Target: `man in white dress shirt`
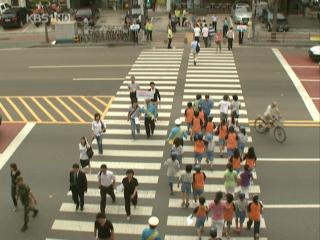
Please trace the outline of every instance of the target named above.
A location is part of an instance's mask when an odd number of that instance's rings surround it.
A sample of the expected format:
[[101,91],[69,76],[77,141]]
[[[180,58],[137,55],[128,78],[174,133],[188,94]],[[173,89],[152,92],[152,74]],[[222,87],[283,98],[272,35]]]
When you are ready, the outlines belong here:
[[100,168],[100,171],[98,175],[98,180],[100,191],[101,200],[100,203],[100,209],[102,213],[105,213],[106,201],[106,196],[107,194],[112,198],[112,202],[113,204],[116,200],[114,189],[116,181],[115,177],[113,174],[113,172],[107,170],[107,166],[104,164],[102,164]]

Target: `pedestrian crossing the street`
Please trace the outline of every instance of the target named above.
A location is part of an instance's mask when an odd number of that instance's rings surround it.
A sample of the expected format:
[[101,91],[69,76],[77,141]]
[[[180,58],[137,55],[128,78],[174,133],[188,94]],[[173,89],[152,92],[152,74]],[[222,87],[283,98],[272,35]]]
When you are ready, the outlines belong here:
[[[113,222],[118,239],[129,240],[139,239],[141,232],[146,226],[148,218],[152,215],[157,194],[156,186],[159,182],[160,171],[164,156],[164,149],[166,141],[176,86],[183,53],[183,49],[168,50],[156,49],[148,49],[142,51],[125,78],[109,107],[107,115],[103,120],[107,128],[102,142],[104,149],[102,156],[98,154],[96,142],[93,142],[94,156],[91,162],[91,174],[87,174],[88,190],[85,196],[85,202],[84,211],[72,217],[71,213],[75,212],[75,206],[71,200],[71,192],[67,193],[66,201],[61,204],[59,218],[55,219],[52,225],[51,237],[65,240],[64,233],[71,239],[87,239],[92,235],[95,216],[100,210],[100,192],[97,181],[97,174],[102,164],[106,164],[109,170],[115,174],[117,185],[121,183],[127,169],[133,169],[139,183],[138,198],[138,205],[136,209],[132,208],[132,220],[127,223],[124,205],[123,193],[116,192],[116,203],[112,204],[108,197],[107,202],[106,215]],[[141,133],[133,140],[131,134],[130,122],[127,121],[129,107],[131,103],[129,96],[128,86],[132,74],[143,91],[150,88],[150,81],[154,81],[161,94],[161,103],[158,109],[158,117],[154,134],[147,140],[143,124],[141,124]],[[139,105],[144,106],[143,100],[139,100]]]
[[[148,217],[153,215],[159,201],[167,202],[167,209],[160,210],[169,213],[165,218],[160,219],[165,240],[197,240],[194,225],[187,225],[187,218],[192,212],[193,204],[187,209],[181,207],[180,190],[175,183],[173,196],[158,194],[156,189],[160,181],[160,173],[163,168],[163,162],[169,155],[163,151],[168,146],[166,141],[170,125],[179,72],[183,53],[183,49],[145,49],[140,54],[128,73],[108,108],[107,114],[103,120],[107,128],[103,138],[104,151],[102,155],[98,154],[96,142],[92,142],[95,155],[91,162],[91,173],[87,174],[88,190],[85,196],[85,204],[84,211],[75,213],[75,206],[71,200],[71,192],[66,193],[65,201],[60,204],[59,214],[53,223],[47,240],[76,240],[88,239],[92,237],[94,216],[100,209],[100,192],[97,181],[97,174],[102,164],[106,164],[109,170],[115,174],[117,185],[121,182],[127,169],[133,169],[139,182],[138,199],[138,205],[136,209],[132,208],[132,219],[127,223],[122,192],[116,192],[117,201],[113,204],[108,197],[106,211],[107,216],[113,223],[119,240],[133,240],[140,239],[140,234],[146,226]],[[189,55],[188,65],[182,99],[181,110],[181,120],[184,120],[184,111],[188,102],[194,102],[196,94],[209,94],[214,103],[214,107],[211,112],[217,125],[220,120],[220,113],[218,103],[222,98],[224,94],[232,95],[237,94],[241,103],[239,123],[250,133],[245,102],[242,92],[241,85],[232,52],[224,50],[220,53],[216,53],[214,49],[201,49],[198,63],[194,67],[192,54]],[[130,125],[127,119],[130,102],[128,86],[132,74],[143,90],[148,90],[150,81],[154,81],[161,94],[161,103],[157,110],[159,114],[153,136],[147,140],[144,130],[145,125],[141,124],[141,133],[137,135],[135,140],[132,139]],[[220,151],[216,145],[213,171],[202,160],[202,167],[207,177],[204,195],[209,203],[217,191],[224,191],[224,174],[227,161],[226,156],[218,157]],[[184,142],[184,154],[181,169],[185,168],[186,164],[194,164],[193,149],[193,143],[189,139]],[[254,183],[250,188],[250,197],[261,192],[257,173],[253,172]],[[236,240],[251,240],[254,233],[245,231],[242,235],[229,238]],[[261,219],[261,225],[262,233],[266,228],[265,219]],[[248,145],[252,145],[252,137],[248,136]],[[206,222],[206,227],[210,227],[211,221]],[[139,99],[139,105],[143,106],[144,102]],[[213,140],[217,142],[217,135]],[[205,236],[209,236],[206,230]]]

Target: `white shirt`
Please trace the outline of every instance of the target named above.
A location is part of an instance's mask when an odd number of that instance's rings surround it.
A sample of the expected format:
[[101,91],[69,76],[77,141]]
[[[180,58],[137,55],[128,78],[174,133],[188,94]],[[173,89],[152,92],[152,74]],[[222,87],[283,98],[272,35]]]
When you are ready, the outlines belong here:
[[83,146],[80,142],[79,144],[80,160],[88,160],[89,156],[88,158],[87,151],[87,146],[85,145]]
[[105,187],[110,187],[108,186],[112,185],[115,180],[115,178],[113,174],[113,172],[107,170],[106,173],[103,173],[101,170],[98,175],[98,180],[100,180],[100,184]]
[[220,112],[223,113],[228,114],[228,110],[230,105],[229,101],[220,100],[222,101],[219,102],[220,108]]
[[102,128],[101,121],[97,122],[98,121],[93,121],[92,124],[92,130],[95,136],[101,136],[102,134]]
[[203,37],[208,37],[209,30],[208,27],[204,27],[202,30],[202,33]]
[[212,17],[212,22],[217,22],[217,18],[214,14]]
[[199,27],[195,27],[194,29],[194,33],[195,37],[200,37],[201,29]]

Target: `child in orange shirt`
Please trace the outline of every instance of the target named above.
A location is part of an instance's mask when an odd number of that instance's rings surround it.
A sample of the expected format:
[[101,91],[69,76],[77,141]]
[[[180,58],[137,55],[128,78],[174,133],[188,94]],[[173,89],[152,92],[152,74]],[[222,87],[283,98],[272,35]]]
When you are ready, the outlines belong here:
[[227,125],[225,119],[222,119],[220,124],[217,129],[215,135],[217,135],[219,138],[219,142],[218,142],[220,150],[220,157],[223,157],[222,151],[224,150],[225,144],[225,138],[227,135],[228,130]]
[[255,152],[254,147],[249,147],[248,152],[245,154],[244,159],[245,161],[246,159],[246,163],[249,167],[250,172],[251,171],[255,169],[256,165],[256,162],[257,158]]
[[196,207],[193,211],[193,215],[197,216],[196,217],[196,228],[197,234],[199,238],[200,240],[203,234],[204,226],[206,219],[207,221],[208,215],[208,208],[205,204],[206,200],[204,197],[200,197],[199,200],[199,206]]
[[206,126],[205,133],[206,135],[209,134],[213,135],[214,130],[216,127],[216,126],[213,122],[213,116],[209,116],[208,119],[207,125]]
[[205,123],[205,117],[204,113],[202,109],[202,106],[200,106],[198,107],[199,111],[199,117],[201,120],[203,124],[202,127],[204,127]]
[[225,139],[226,139],[227,143],[227,155],[229,159],[233,154],[234,150],[237,149],[238,145],[238,136],[236,132],[235,131],[234,127],[231,126],[228,131],[228,133]]
[[199,134],[194,137],[194,150],[195,164],[201,164],[202,159],[204,155],[206,149],[205,147],[205,143],[201,134]]
[[190,130],[192,126],[192,120],[194,116],[194,111],[192,106],[192,102],[188,102],[187,107],[185,110],[185,121],[187,125],[188,131],[189,134],[190,132]]
[[191,138],[195,137],[196,135],[201,134],[202,126],[203,126],[203,122],[200,117],[198,111],[194,111],[194,116],[192,120],[192,131]]
[[240,153],[238,149],[235,149],[233,153],[233,156],[229,158],[229,163],[232,164],[233,168],[233,170],[237,172],[237,174],[239,174],[241,169],[241,165],[242,159],[240,155]]
[[226,224],[227,228],[225,232],[228,239],[230,236],[232,221],[234,216],[235,210],[235,206],[233,202],[234,199],[232,194],[228,193],[226,195],[226,201],[227,199],[224,209],[224,221]]

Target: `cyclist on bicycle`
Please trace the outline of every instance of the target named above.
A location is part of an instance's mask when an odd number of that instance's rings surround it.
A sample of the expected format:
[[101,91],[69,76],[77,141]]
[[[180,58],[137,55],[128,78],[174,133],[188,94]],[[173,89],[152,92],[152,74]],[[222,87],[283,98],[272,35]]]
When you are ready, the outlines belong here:
[[277,101],[276,103],[275,101],[271,103],[273,104],[268,105],[268,106],[264,114],[264,118],[267,124],[267,127],[270,128],[271,128],[272,124],[276,121],[280,120],[281,116],[280,110],[279,109],[277,105]]

